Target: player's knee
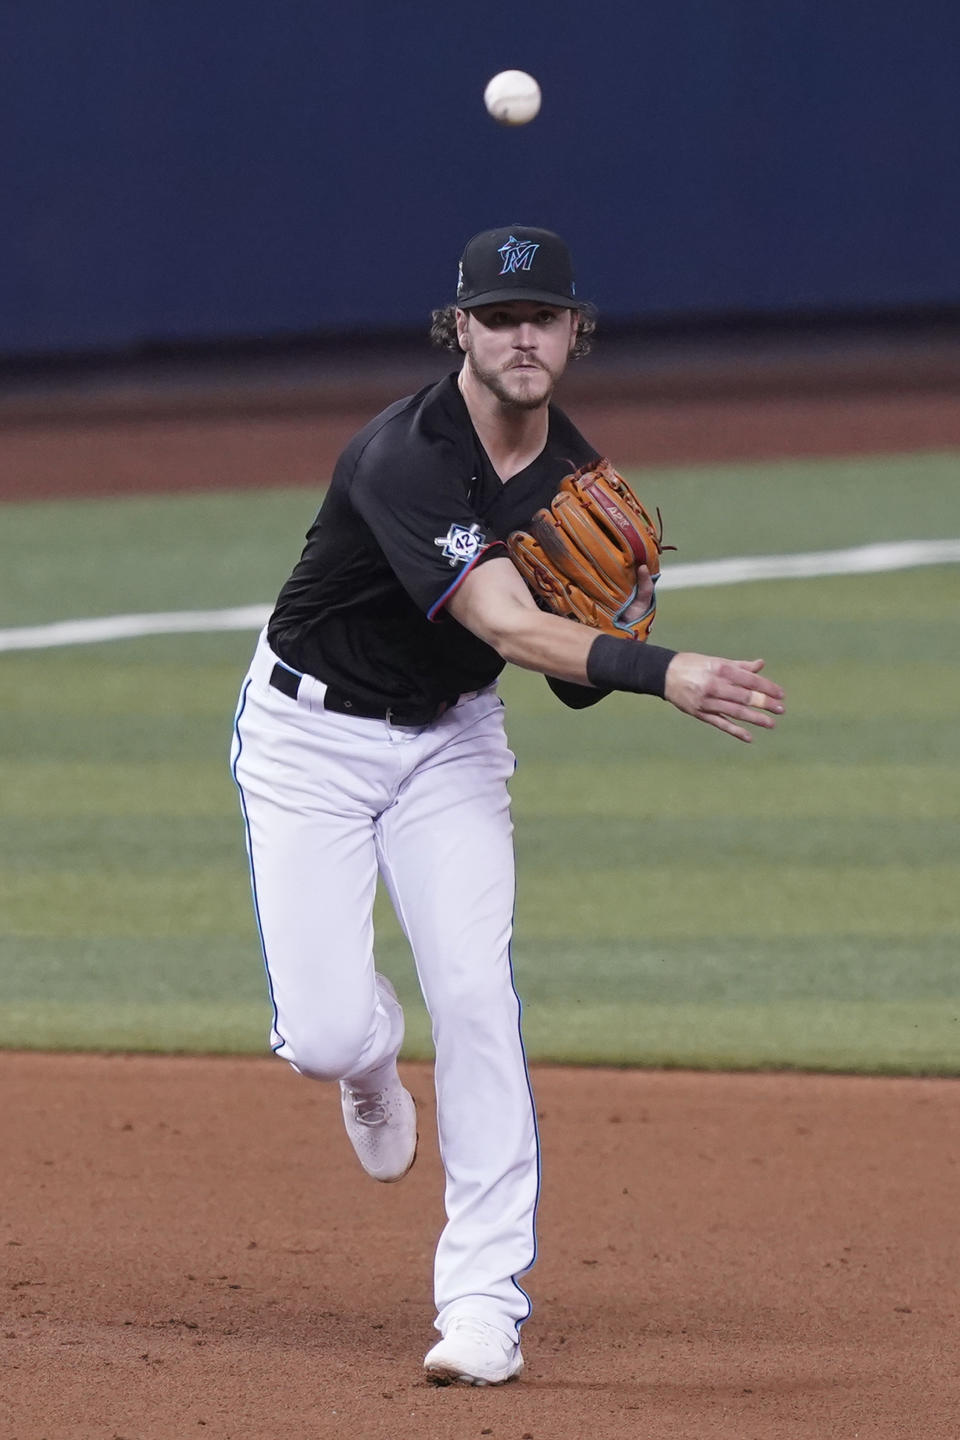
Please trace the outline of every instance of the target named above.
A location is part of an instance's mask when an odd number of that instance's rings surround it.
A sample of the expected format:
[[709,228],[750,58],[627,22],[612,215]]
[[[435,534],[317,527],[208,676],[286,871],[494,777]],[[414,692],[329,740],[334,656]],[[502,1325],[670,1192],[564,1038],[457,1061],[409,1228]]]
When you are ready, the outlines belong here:
[[337,1080],[360,1069],[369,1040],[369,1030],[359,1023],[353,1026],[319,1024],[311,1026],[294,1026],[289,1029],[281,1053],[306,1077],[319,1080]]

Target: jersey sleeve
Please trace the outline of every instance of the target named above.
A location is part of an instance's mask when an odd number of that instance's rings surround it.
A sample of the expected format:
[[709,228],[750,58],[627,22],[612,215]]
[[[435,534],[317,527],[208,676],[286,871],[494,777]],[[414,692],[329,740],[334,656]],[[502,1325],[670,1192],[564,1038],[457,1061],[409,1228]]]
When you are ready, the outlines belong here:
[[439,619],[444,607],[471,570],[496,548],[506,553],[497,537],[476,514],[470,496],[472,480],[469,457],[446,439],[413,447],[396,444],[396,437],[382,431],[359,458],[351,484],[352,503],[369,528],[400,584],[429,619]]
[[577,710],[588,708],[600,702],[613,692],[582,685],[572,682],[564,681],[551,676],[545,676],[547,683],[553,694],[569,708]]

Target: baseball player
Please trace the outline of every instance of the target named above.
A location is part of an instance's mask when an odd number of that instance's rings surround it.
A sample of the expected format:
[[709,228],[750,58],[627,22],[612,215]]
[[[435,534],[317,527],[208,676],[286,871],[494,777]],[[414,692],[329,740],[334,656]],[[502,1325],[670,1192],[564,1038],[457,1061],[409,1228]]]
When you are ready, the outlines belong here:
[[[593,321],[576,299],[571,258],[563,240],[546,230],[516,225],[475,235],[462,255],[455,305],[434,313],[433,338],[462,354],[461,369],[381,412],[346,445],[302,553],[259,640],[238,704],[231,760],[246,826],[254,902],[273,1010],[272,1049],[307,1077],[339,1082],[346,1131],[363,1168],[379,1182],[398,1181],[415,1162],[417,1111],[396,1070],[405,1024],[393,987],[375,968],[372,911],[379,873],[410,944],[432,1025],[439,1142],[445,1173],[446,1222],[436,1249],[434,1281],[438,1340],[424,1360],[427,1376],[438,1383],[502,1384],[521,1371],[520,1331],[531,1304],[519,1281],[534,1262],[539,1170],[537,1130],[510,958],[515,876],[507,783],[514,770],[496,684],[506,661],[542,673],[562,701],[579,708],[615,689],[656,697],[744,742],[783,711],[783,691],[760,674],[762,665],[641,644],[547,612],[537,605],[503,543],[552,498],[569,471],[598,460],[597,453],[550,398],[571,356],[585,349]],[[653,586],[641,565],[633,611],[650,615]]]

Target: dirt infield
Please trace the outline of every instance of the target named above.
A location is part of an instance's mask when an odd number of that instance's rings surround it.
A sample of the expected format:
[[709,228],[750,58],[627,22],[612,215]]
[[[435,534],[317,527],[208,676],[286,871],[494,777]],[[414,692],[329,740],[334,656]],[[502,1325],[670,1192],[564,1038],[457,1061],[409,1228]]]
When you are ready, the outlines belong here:
[[[0,501],[236,488],[325,484],[345,441],[385,405],[444,374],[451,364],[419,343],[406,355],[369,355],[260,369],[239,366],[191,374],[119,375],[16,387],[0,397]],[[695,350],[688,346],[636,349],[626,344],[600,343],[597,354],[567,373],[558,398],[592,441],[624,467],[871,453],[903,453],[960,448],[960,333],[925,340],[830,346],[815,337],[786,349],[760,345]]]
[[585,1440],[833,1440],[956,1440],[960,1410],[957,1257],[960,1085],[949,1081],[540,1069],[534,1076],[545,1153],[540,1260],[528,1280],[536,1310],[524,1333],[526,1376],[501,1390],[432,1389],[421,1379],[420,1361],[431,1340],[431,1257],[442,1216],[429,1067],[404,1067],[421,1110],[422,1154],[402,1185],[380,1187],[361,1173],[342,1131],[335,1087],[310,1084],[274,1060],[30,1055],[0,1054],[3,1294],[0,1430],[6,1440],[169,1440],[191,1434],[230,1440],[348,1436],[363,1440]]
[[[263,489],[277,484],[318,488],[326,483],[345,441],[377,410],[350,410],[331,416],[319,414],[184,417],[73,421],[56,426],[11,425],[0,436],[0,500],[33,500],[209,490]],[[571,409],[587,433],[601,442],[601,448],[638,466],[745,461],[803,456],[906,452],[960,448],[960,405],[942,396],[900,396],[892,398],[874,395],[855,401],[824,398],[772,398],[762,403],[731,399],[642,405],[614,398]]]

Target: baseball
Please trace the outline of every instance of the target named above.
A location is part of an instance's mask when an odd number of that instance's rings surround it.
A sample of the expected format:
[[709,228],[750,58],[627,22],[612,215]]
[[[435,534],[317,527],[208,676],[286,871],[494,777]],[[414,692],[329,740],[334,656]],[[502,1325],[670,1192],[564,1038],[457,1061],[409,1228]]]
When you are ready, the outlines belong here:
[[497,74],[489,81],[484,92],[484,103],[489,114],[499,123],[506,126],[518,126],[528,123],[538,114],[541,102],[541,92],[537,81],[528,73],[518,70],[506,70]]

